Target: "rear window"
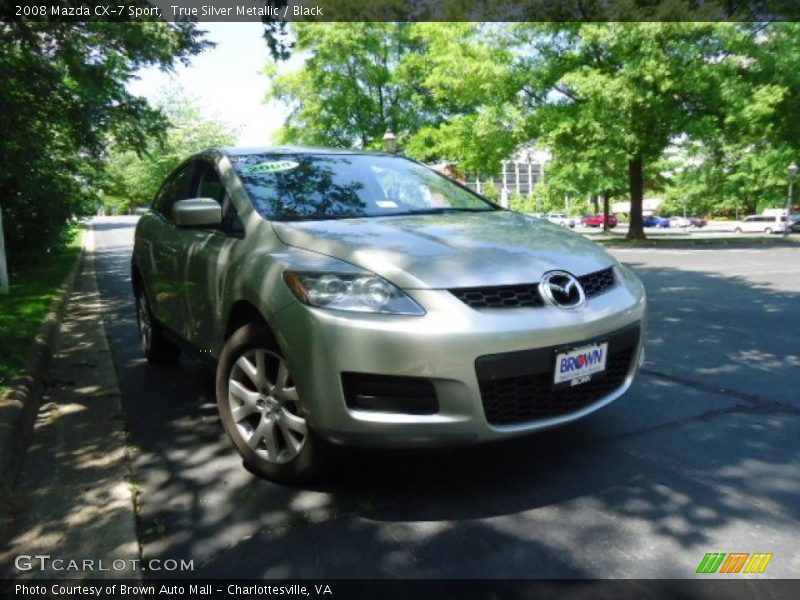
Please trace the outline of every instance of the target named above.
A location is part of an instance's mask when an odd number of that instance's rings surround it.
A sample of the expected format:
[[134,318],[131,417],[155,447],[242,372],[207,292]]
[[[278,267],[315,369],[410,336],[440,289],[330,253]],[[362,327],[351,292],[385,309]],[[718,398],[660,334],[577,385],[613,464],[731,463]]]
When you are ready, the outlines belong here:
[[454,211],[486,211],[497,210],[496,206],[474,193],[414,162],[400,157],[375,155],[348,154],[338,155],[278,155],[254,154],[229,157],[256,210],[268,220],[312,220],[438,213]]

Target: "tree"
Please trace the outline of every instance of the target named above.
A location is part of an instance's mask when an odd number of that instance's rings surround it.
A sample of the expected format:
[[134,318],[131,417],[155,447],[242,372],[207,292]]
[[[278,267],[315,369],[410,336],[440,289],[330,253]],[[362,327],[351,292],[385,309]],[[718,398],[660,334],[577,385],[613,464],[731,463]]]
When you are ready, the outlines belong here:
[[[289,102],[294,109],[283,132],[285,141],[377,148],[387,128],[403,135],[404,152],[425,161],[458,161],[461,171],[490,174],[521,145],[543,145],[554,155],[548,167],[547,197],[603,197],[606,207],[612,196],[627,194],[631,204],[630,238],[643,237],[642,206],[645,188],[665,194],[670,204],[692,202],[698,209],[749,207],[778,196],[785,183],[785,167],[800,147],[800,70],[800,29],[796,23],[734,22],[624,22],[650,3],[624,0],[607,4],[626,18],[607,23],[567,22],[503,24],[381,23],[295,26],[299,48],[310,56],[300,73],[274,77],[272,97]],[[665,151],[685,146],[680,175],[663,178]],[[699,10],[739,10],[733,5],[711,2],[703,5],[675,0],[663,6],[666,14],[691,6]]]
[[[573,110],[551,110],[545,106],[536,116],[536,128],[543,133],[538,142],[553,150],[552,160],[547,164],[549,193],[562,197],[567,196],[582,198],[590,195],[594,202],[594,212],[601,212],[597,198],[603,197],[603,213],[608,215],[611,198],[624,192],[626,183],[624,172],[626,158],[620,147],[621,140],[614,138],[620,131],[607,128],[608,117],[572,107]],[[609,226],[604,222],[603,229]]]
[[[281,141],[344,147],[380,148],[385,131],[391,130],[399,136],[405,152],[422,160],[459,159],[467,169],[486,161],[481,157],[492,152],[495,163],[506,157],[509,146],[504,127],[497,127],[498,123],[515,119],[512,107],[486,107],[488,83],[506,75],[501,54],[506,51],[505,62],[511,63],[507,51],[478,41],[483,26],[471,23],[297,23],[292,25],[297,51],[307,53],[308,59],[301,70],[280,76],[274,63],[266,70],[273,86],[268,98],[286,102],[293,109],[280,134]],[[461,139],[468,134],[474,135],[473,143],[453,145],[449,139]],[[450,129],[458,130],[459,134],[450,136]]]
[[[660,158],[666,148],[681,136],[704,138],[718,127],[723,117],[721,82],[731,68],[725,56],[727,42],[736,32],[736,24],[700,23],[588,23],[519,25],[513,32],[528,47],[518,66],[529,75],[525,90],[536,126],[556,144],[552,151],[559,154],[559,138],[551,136],[553,129],[568,123],[575,132],[590,124],[591,143],[587,146],[594,155],[609,155],[611,168],[618,173],[622,159],[628,182],[631,205],[629,238],[645,237],[642,226],[642,204],[647,166]],[[564,138],[566,147],[575,147],[574,139]]]
[[96,204],[98,183],[101,179],[105,146],[112,140],[120,147],[142,149],[150,138],[164,132],[164,118],[141,98],[132,96],[124,86],[140,67],[156,65],[169,69],[177,60],[184,61],[208,45],[194,24],[153,22],[44,22],[22,21],[0,23],[0,131],[0,201],[3,205],[10,262],[16,263],[26,256],[38,256],[45,247],[57,242],[69,219],[89,212]]
[[166,176],[183,160],[193,153],[206,148],[233,145],[238,134],[230,124],[202,116],[194,102],[173,91],[167,94],[156,106],[168,120],[169,125],[165,135],[153,140],[143,151],[137,152],[127,149],[123,146],[113,146],[108,160],[104,190],[107,195],[113,198],[118,210],[149,204]]
[[304,65],[297,73],[278,75],[274,63],[266,71],[273,84],[268,98],[284,101],[292,107],[292,111],[279,135],[280,141],[343,147],[359,146],[365,148],[379,147],[384,134],[388,129],[400,135],[408,130],[415,130],[429,118],[429,102],[423,91],[413,84],[414,74],[408,71],[407,60],[410,54],[424,52],[425,41],[415,34],[416,23],[296,23],[291,27],[296,39],[296,50],[309,55]]
[[800,58],[800,26],[796,23],[755,23],[738,25],[735,37],[730,36],[728,46],[729,60],[740,66],[729,70],[721,84],[725,120],[712,136],[685,144],[686,166],[675,179],[673,189],[668,190],[668,197],[681,197],[684,202],[709,212],[760,212],[763,208],[781,206],[785,201],[787,180],[786,169],[789,163],[797,158],[800,147],[800,127],[795,116],[800,109],[800,78],[796,66]]
[[504,33],[506,26],[494,23],[474,24],[437,23],[421,26],[417,32],[428,41],[426,53],[413,56],[416,72],[423,74],[419,83],[432,100],[431,109],[437,116],[410,136],[404,150],[419,160],[433,162],[445,160],[458,162],[461,171],[489,175],[496,173],[502,161],[508,159],[521,143],[529,139],[518,97],[518,83],[512,70],[515,52]]

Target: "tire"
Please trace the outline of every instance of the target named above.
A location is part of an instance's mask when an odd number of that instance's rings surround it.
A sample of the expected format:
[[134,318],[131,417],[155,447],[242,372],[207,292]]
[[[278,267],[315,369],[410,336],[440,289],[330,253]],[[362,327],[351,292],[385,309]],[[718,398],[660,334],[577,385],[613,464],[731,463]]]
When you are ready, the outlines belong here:
[[773,229],[768,227],[768,228],[765,229],[764,233],[768,235],[771,235],[773,233]]
[[142,289],[135,295],[136,303],[137,323],[141,348],[148,362],[155,365],[175,364],[178,360],[181,352],[180,348],[167,339],[163,333],[162,327],[154,317],[148,301],[146,292]]
[[336,449],[316,434],[309,426],[292,380],[287,361],[283,357],[274,338],[265,326],[251,322],[238,330],[226,342],[219,359],[216,378],[216,389],[218,410],[225,430],[243,460],[245,467],[255,474],[280,483],[293,483],[307,481],[320,475],[330,464]]
[[734,233],[739,234],[743,233],[742,232],[742,229],[738,227],[734,229]]

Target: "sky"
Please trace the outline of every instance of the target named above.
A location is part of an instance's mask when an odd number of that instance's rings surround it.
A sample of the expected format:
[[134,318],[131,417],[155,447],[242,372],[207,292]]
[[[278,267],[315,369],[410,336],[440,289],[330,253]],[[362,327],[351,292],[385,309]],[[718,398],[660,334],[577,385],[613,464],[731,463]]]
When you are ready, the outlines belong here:
[[[166,73],[158,69],[145,69],[139,72],[138,78],[129,83],[128,89],[135,94],[156,102],[165,89],[180,89],[193,100],[204,115],[229,123],[239,130],[236,146],[255,146],[273,143],[272,135],[283,123],[288,111],[285,105],[275,103],[265,104],[264,99],[269,87],[269,81],[263,73],[264,66],[271,60],[267,46],[262,36],[263,28],[260,23],[200,23],[201,28],[207,31],[205,38],[218,44],[191,58],[190,66],[177,65],[174,73]],[[301,60],[297,57],[282,65],[281,72],[298,68]]]

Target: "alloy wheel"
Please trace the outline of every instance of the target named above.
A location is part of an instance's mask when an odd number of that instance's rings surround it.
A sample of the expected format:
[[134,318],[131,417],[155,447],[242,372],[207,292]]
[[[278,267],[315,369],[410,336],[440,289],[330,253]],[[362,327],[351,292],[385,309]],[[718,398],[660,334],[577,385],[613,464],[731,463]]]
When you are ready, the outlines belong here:
[[258,348],[246,351],[235,362],[228,378],[228,401],[234,426],[234,433],[262,459],[273,464],[284,464],[295,458],[301,451],[306,443],[308,432],[306,420],[300,414],[298,396],[285,359],[270,350]]

